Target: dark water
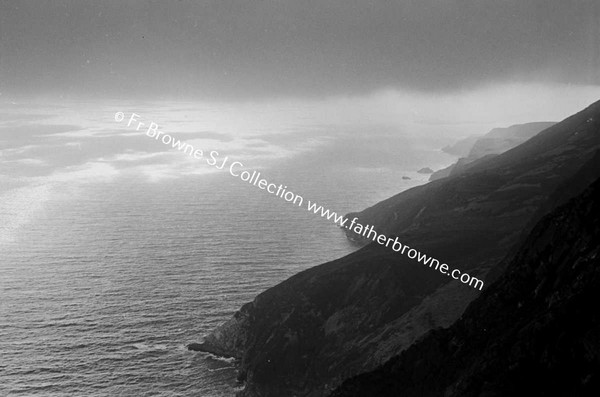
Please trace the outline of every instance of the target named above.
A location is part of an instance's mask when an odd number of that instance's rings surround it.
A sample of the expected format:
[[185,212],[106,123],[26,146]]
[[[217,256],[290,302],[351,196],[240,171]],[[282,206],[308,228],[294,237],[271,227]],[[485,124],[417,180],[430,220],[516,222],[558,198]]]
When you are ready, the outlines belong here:
[[[334,224],[224,173],[152,179],[126,172],[112,174],[101,156],[96,156],[91,168],[73,168],[55,159],[53,171],[29,170],[24,165],[50,161],[55,150],[49,143],[40,153],[12,158],[12,163],[5,158],[0,196],[0,395],[49,396],[232,396],[236,387],[233,363],[184,349],[187,343],[198,341],[261,291],[306,268],[348,254],[354,250]],[[288,185],[297,193],[341,213],[362,208],[426,179],[399,161],[396,168],[381,168],[368,152],[376,153],[371,140],[355,141],[360,150],[351,148],[347,139],[338,138],[300,154],[256,163],[267,178]],[[5,154],[21,153],[26,143],[5,147]],[[402,175],[411,175],[412,180],[403,180]]]

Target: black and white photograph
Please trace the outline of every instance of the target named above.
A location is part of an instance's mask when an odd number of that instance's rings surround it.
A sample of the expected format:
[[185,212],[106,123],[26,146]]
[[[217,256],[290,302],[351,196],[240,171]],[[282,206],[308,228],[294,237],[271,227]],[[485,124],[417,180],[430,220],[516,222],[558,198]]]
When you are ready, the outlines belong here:
[[0,397],[600,397],[600,123],[600,0],[0,0]]

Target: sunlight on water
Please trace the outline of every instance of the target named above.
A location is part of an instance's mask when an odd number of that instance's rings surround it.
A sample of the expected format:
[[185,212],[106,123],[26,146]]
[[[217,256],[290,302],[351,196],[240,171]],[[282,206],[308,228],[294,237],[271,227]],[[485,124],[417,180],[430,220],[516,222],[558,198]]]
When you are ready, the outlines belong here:
[[[151,392],[158,395],[230,396],[236,386],[234,363],[186,350],[185,345],[200,339],[258,293],[301,270],[344,255],[355,249],[334,224],[231,176],[225,171],[206,171],[207,166],[140,134],[114,122],[115,107],[108,106],[87,112],[71,108],[11,108],[1,127],[3,172],[0,181],[0,347],[2,380],[0,394],[10,391],[14,395],[140,395]],[[232,157],[284,184],[303,196],[341,213],[359,209],[406,188],[424,182],[425,177],[414,172],[421,166],[448,160],[432,147],[419,154],[429,164],[411,164],[417,155],[408,152],[404,137],[397,137],[398,147],[388,151],[378,148],[371,135],[352,135],[335,125],[323,126],[283,114],[262,126],[255,120],[245,133],[234,133],[244,125],[238,120],[218,130],[213,128],[225,110],[196,109],[188,110],[149,106],[130,110],[164,125],[164,130]]]

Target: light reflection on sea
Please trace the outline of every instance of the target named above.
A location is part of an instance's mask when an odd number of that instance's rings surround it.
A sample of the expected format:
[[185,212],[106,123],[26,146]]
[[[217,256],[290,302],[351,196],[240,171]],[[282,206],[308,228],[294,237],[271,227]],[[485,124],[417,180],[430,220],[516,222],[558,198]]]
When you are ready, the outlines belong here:
[[[42,123],[33,110],[14,112],[0,124],[0,302],[0,395],[232,396],[236,378],[232,363],[185,350],[185,344],[197,341],[259,292],[308,267],[342,256],[354,250],[334,224],[222,172],[201,172],[206,164],[193,163],[178,151],[167,151],[144,136],[127,138],[111,118],[115,107],[106,107],[69,126],[70,117],[59,110]],[[409,167],[419,155],[400,145],[392,151],[377,150],[377,142],[367,135],[348,136],[333,128],[329,136],[322,127],[306,130],[311,139],[292,134],[286,139],[273,134],[273,126],[259,132],[255,126],[252,137],[223,137],[205,142],[262,173],[267,178],[290,187],[294,192],[341,213],[362,208],[410,186],[423,182],[427,178],[414,172],[420,164]],[[433,151],[421,153],[425,161],[439,160]],[[404,156],[407,160],[394,162],[384,156]],[[182,123],[177,130],[194,130]],[[151,120],[153,106],[144,115]],[[290,120],[290,130],[300,128]],[[380,167],[384,162],[395,167]]]

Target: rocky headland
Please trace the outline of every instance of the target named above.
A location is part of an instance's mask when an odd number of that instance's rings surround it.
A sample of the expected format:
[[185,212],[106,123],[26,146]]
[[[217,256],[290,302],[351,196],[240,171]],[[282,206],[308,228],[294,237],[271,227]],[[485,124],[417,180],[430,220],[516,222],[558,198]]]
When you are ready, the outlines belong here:
[[543,130],[550,127],[556,123],[552,122],[533,122],[530,123],[514,125],[506,128],[496,128],[481,137],[471,137],[456,143],[455,146],[442,148],[442,150],[450,154],[460,153],[459,158],[455,163],[445,168],[431,173],[430,181],[440,179],[452,175],[456,175],[466,169],[468,165],[487,156],[492,156],[500,154],[517,146],[523,143]]

